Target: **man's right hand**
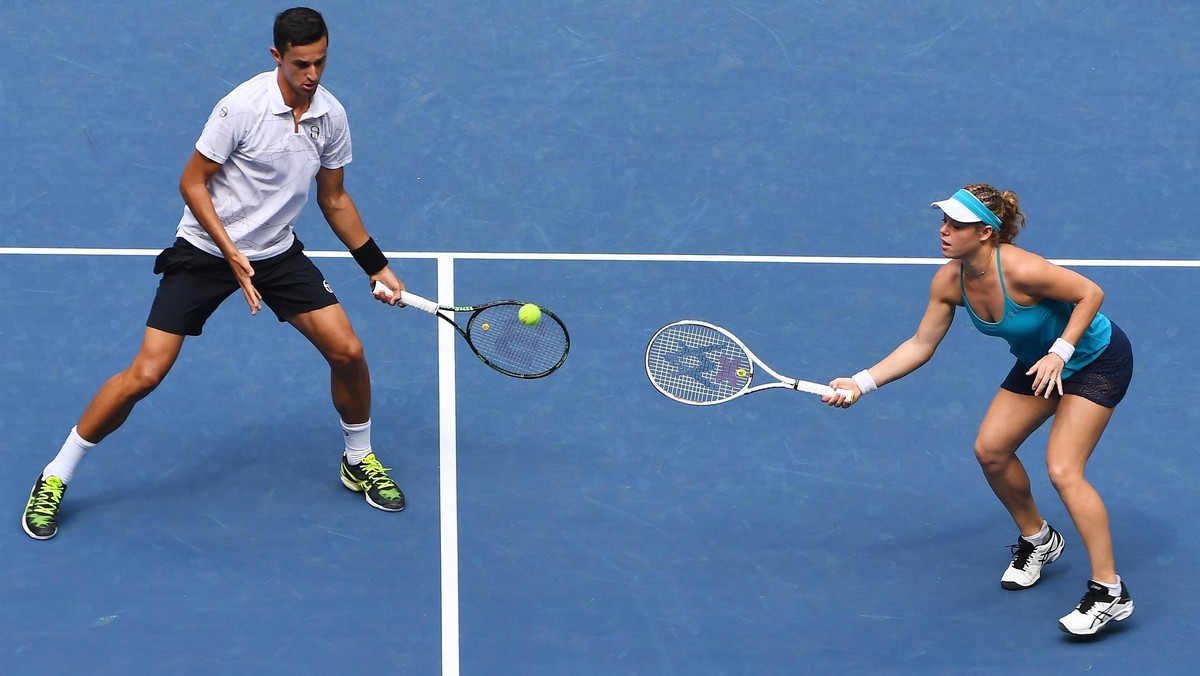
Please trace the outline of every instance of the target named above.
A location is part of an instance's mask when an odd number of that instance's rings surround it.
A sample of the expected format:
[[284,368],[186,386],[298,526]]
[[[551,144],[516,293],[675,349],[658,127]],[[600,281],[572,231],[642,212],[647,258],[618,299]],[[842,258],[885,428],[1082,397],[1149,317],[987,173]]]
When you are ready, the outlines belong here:
[[226,256],[229,263],[248,303],[253,316],[261,309],[262,297],[252,283],[254,271],[250,262],[241,252],[236,252],[232,258]]

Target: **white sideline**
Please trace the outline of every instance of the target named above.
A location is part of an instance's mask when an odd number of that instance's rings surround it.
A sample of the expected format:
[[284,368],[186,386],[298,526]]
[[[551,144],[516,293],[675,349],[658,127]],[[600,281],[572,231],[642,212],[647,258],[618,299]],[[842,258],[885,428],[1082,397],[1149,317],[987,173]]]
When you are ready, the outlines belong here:
[[[590,261],[603,262],[702,262],[725,263],[777,263],[863,265],[941,265],[947,260],[939,257],[810,256],[790,255],[662,254],[610,253],[466,252],[420,252],[389,251],[385,254],[391,258],[413,259],[512,260]],[[43,247],[0,247],[0,255],[156,256],[162,249]],[[1048,259],[1055,264],[1073,267],[1149,267],[1184,268],[1200,267],[1200,260],[1172,259]],[[347,251],[310,251],[304,252],[312,258],[350,258]]]

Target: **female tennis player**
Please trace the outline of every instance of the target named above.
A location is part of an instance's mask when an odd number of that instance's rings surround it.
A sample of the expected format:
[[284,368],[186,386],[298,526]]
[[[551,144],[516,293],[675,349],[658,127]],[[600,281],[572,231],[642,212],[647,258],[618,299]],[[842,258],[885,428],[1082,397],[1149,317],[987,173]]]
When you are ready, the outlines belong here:
[[962,306],[979,332],[1005,339],[1017,361],[1000,386],[978,430],[974,452],[991,487],[1021,531],[1010,563],[1000,579],[1003,589],[1024,590],[1037,584],[1044,566],[1056,560],[1064,549],[1064,538],[1042,518],[1032,495],[1029,477],[1017,454],[1018,447],[1040,426],[1053,416],[1046,453],[1049,477],[1071,517],[1090,559],[1092,577],[1078,606],[1059,620],[1060,630],[1076,635],[1092,635],[1112,620],[1122,621],[1133,613],[1133,603],[1124,583],[1116,572],[1107,511],[1098,493],[1084,476],[1085,465],[1130,382],[1133,369],[1132,349],[1123,331],[1099,311],[1105,293],[1092,280],[1011,244],[1026,221],[1016,193],[975,183],[930,206],[942,210],[941,251],[949,260],[933,277],[928,306],[915,334],[875,365],[850,377],[832,380],[830,387],[855,391],[853,401],[839,394],[822,399],[832,406],[846,408],[862,396],[916,370],[930,359],[950,327],[957,308]]

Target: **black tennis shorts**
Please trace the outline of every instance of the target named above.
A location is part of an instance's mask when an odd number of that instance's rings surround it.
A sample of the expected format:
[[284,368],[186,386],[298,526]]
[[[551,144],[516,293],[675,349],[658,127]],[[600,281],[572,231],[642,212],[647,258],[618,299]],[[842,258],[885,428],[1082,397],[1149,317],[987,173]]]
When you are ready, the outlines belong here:
[[[223,301],[240,288],[229,264],[224,258],[207,253],[180,237],[173,245],[157,255],[153,272],[162,275],[146,324],[150,327],[177,335],[200,335],[206,321]],[[300,314],[336,304],[338,300],[321,272],[303,252],[303,244],[297,239],[288,251],[270,258],[251,262],[254,271],[253,284],[266,304],[282,323]]]
[[[1126,395],[1133,373],[1133,355],[1130,343],[1125,333],[1113,322],[1110,344],[1096,359],[1062,382],[1064,394],[1077,395],[1107,408],[1114,408]],[[1032,396],[1034,377],[1025,375],[1030,367],[1018,361],[1000,386],[1004,389],[1019,394]]]

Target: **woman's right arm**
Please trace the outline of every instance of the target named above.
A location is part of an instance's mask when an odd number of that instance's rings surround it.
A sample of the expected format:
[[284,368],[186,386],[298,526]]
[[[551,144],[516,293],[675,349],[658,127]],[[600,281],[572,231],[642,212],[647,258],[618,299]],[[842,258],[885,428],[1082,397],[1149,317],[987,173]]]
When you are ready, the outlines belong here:
[[[829,385],[835,389],[848,389],[855,392],[854,401],[870,390],[902,378],[921,367],[930,360],[951,326],[958,303],[957,270],[950,265],[944,265],[936,274],[930,288],[929,303],[914,335],[899,345],[884,359],[855,377],[834,379]],[[842,396],[836,395],[822,399],[831,405],[844,407],[850,405]]]

